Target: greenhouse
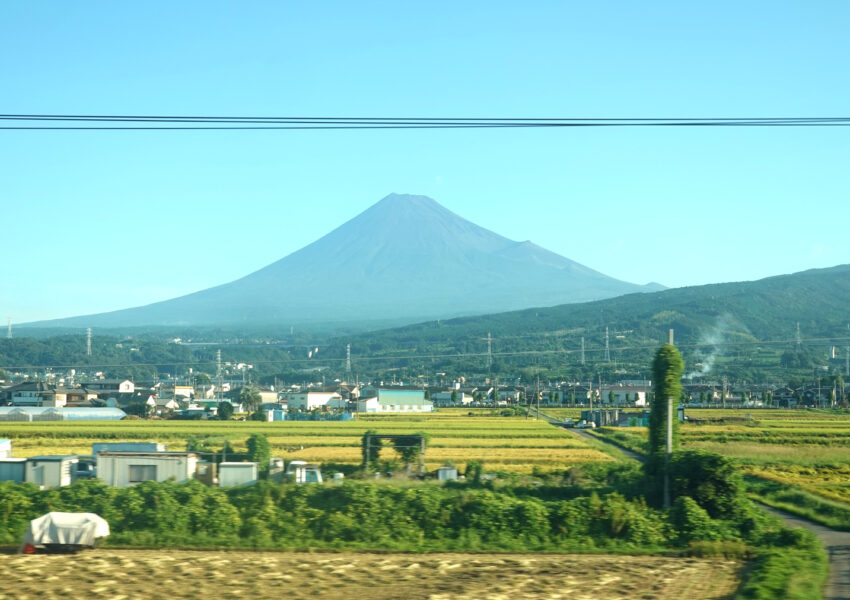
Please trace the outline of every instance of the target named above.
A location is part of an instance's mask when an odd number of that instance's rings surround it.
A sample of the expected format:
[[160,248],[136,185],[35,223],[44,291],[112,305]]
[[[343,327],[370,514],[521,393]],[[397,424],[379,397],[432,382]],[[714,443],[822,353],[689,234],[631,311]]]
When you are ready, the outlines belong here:
[[59,408],[49,407],[10,407],[0,407],[0,421],[70,421],[93,420],[122,420],[127,414],[119,408],[103,407],[63,407]]

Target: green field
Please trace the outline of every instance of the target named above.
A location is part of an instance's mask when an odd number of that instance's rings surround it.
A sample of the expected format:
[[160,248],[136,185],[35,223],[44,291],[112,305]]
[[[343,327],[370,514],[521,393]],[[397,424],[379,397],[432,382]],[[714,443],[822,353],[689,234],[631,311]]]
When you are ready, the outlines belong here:
[[[547,471],[562,470],[581,463],[596,461],[611,461],[611,457],[571,434],[544,422],[526,418],[493,416],[488,413],[452,410],[425,415],[358,416],[354,421],[289,421],[269,423],[245,421],[176,421],[138,420],[83,422],[0,423],[0,438],[12,439],[14,455],[20,457],[48,454],[91,454],[91,443],[107,441],[152,441],[166,443],[169,450],[184,450],[189,437],[209,439],[214,447],[221,446],[226,439],[238,451],[244,450],[244,441],[253,433],[265,433],[272,447],[272,455],[283,457],[286,461],[298,459],[312,462],[357,465],[361,460],[360,438],[368,429],[383,434],[404,434],[424,432],[429,435],[426,463],[428,470],[450,463],[463,469],[469,461],[481,461],[488,470],[528,473],[535,469]],[[384,449],[381,456],[382,460],[392,460],[396,456],[392,450]]]

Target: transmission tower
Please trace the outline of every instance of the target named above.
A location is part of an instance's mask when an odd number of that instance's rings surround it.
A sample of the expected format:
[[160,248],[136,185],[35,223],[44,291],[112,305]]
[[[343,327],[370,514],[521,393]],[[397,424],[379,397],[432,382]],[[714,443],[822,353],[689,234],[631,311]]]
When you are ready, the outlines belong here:
[[798,321],[796,324],[796,351],[799,353],[801,349],[801,344],[802,340],[801,335],[800,324]]
[[605,362],[610,362],[609,338],[609,330],[607,326],[606,325],[605,336]]
[[222,398],[223,389],[222,373],[223,375],[221,356],[221,350],[217,348],[216,357],[216,365],[217,367],[216,376],[218,391],[219,398]]
[[488,332],[487,341],[487,364],[488,372],[490,371],[492,364],[492,340],[490,332]]
[[849,346],[845,348],[845,376],[846,376],[850,377],[850,346]]
[[347,343],[346,350],[346,379],[350,384],[351,378],[351,345]]
[[92,337],[92,330],[89,326],[86,331],[87,336],[86,355],[91,357],[92,353],[91,343]]
[[581,364],[585,366],[585,339],[582,335],[581,340]]
[[7,339],[11,339],[12,337],[12,322],[11,317],[8,317],[7,322],[8,320],[7,329],[7,336],[6,334]]

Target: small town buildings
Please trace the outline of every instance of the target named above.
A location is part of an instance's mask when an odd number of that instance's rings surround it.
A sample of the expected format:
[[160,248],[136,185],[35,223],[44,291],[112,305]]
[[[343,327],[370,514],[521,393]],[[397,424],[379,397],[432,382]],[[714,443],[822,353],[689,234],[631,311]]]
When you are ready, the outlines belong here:
[[51,455],[31,457],[27,459],[25,470],[25,480],[37,486],[41,489],[68,486],[75,480],[76,465],[80,458],[76,455]]
[[186,481],[194,477],[198,464],[198,457],[196,453],[188,452],[100,452],[97,456],[97,477],[105,483],[118,487],[126,487],[146,481],[165,481],[169,479],[179,482]]
[[180,408],[180,403],[172,397],[162,397],[156,396],[150,401],[146,402],[146,404],[153,413],[157,415],[161,415],[168,414]]
[[497,390],[498,402],[509,404],[514,404],[519,402],[522,397],[522,389],[515,387],[506,387]]
[[194,386],[174,383],[162,384],[157,395],[162,398],[170,398],[178,401],[182,398],[188,400],[194,396]]
[[131,380],[123,379],[102,379],[83,383],[82,385],[87,392],[102,401],[113,400],[112,406],[126,406],[130,401],[136,389],[135,385]]
[[289,411],[302,410],[308,411],[327,406],[330,402],[342,400],[342,396],[335,392],[305,391],[287,392],[283,395],[283,399],[286,403]]
[[55,407],[62,407],[68,404],[76,404],[88,397],[84,389],[78,388],[68,388],[39,381],[37,382],[24,382],[8,388],[4,393],[7,401],[14,406]]
[[258,463],[254,462],[223,462],[218,465],[219,485],[222,487],[231,487],[231,486],[252,484],[258,480]]
[[95,392],[99,395],[112,393],[117,394],[132,394],[135,390],[135,385],[131,380],[123,379],[102,379],[84,383],[83,386],[90,391]]
[[615,406],[630,406],[643,407],[647,406],[647,390],[644,388],[619,386],[607,387],[602,387],[599,391],[598,401],[603,404]]
[[459,390],[455,390],[451,391],[445,391],[435,392],[431,394],[431,399],[435,407],[445,406],[465,406],[471,404],[474,399],[473,395],[464,392]]
[[356,404],[358,412],[375,413],[401,413],[432,412],[434,407],[431,401],[425,399],[424,390],[399,389],[395,388],[365,388]]
[[277,392],[269,390],[258,390],[261,399],[261,403],[269,403],[278,402],[279,396]]

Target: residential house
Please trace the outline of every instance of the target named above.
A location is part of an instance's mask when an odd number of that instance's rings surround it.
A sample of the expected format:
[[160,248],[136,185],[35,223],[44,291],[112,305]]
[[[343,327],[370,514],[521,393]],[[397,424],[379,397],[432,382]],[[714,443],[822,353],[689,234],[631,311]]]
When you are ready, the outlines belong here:
[[431,399],[435,407],[446,406],[465,406],[471,404],[474,399],[472,395],[459,390],[453,390],[451,391],[443,391],[431,393]]
[[613,406],[631,406],[642,407],[647,406],[647,390],[641,387],[625,386],[603,386],[599,391],[599,402],[602,404],[609,404]]
[[186,384],[170,383],[165,383],[160,386],[158,396],[165,398],[171,398],[179,401],[182,399],[188,400],[194,396],[194,386]]
[[6,396],[8,403],[14,406],[61,407],[66,405],[67,401],[68,388],[60,387],[40,381],[33,381],[31,382],[24,382],[11,387],[6,390]]
[[504,387],[497,390],[498,398],[498,402],[504,404],[515,404],[520,402],[523,396],[523,389],[516,387]]
[[99,396],[113,394],[132,394],[135,390],[136,386],[131,380],[125,379],[102,379],[83,383],[82,385],[88,390],[95,393]]

